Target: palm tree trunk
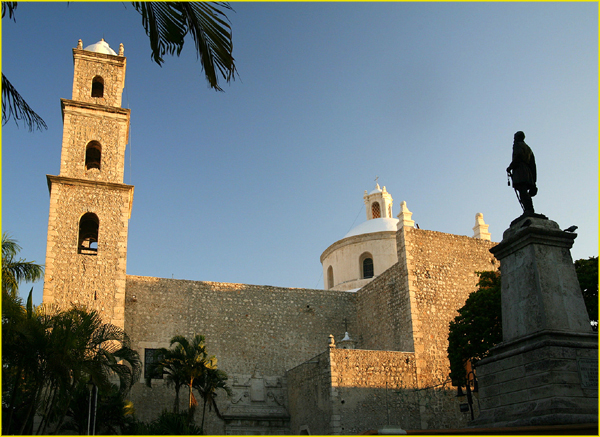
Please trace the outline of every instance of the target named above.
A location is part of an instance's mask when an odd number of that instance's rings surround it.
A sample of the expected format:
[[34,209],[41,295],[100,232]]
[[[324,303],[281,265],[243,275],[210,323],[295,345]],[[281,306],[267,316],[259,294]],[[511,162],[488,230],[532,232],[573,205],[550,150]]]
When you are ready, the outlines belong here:
[[214,397],[212,397],[211,400],[212,400],[212,404],[214,408],[218,418],[222,419],[220,420],[225,420],[225,419],[222,415],[219,410],[216,402]]
[[64,421],[68,412],[69,406],[70,408],[70,403],[72,399],[72,395],[75,389],[76,384],[76,380],[74,379],[71,385],[71,386],[70,390],[67,390],[67,396],[65,402],[64,408],[60,414],[58,423],[56,427],[55,431],[57,434]]
[[41,421],[36,432],[37,435],[44,434],[52,412],[54,407],[55,402],[59,388],[55,382],[50,387],[48,393],[48,401]]
[[203,412],[202,416],[201,429],[201,430],[204,435],[204,429],[205,413],[207,401],[207,397],[204,397]]
[[175,397],[174,408],[173,410],[175,414],[179,413],[179,396],[180,386],[176,385],[175,388],[176,393]]
[[41,393],[43,387],[37,386],[33,394],[31,403],[20,430],[18,434],[22,435],[25,434],[26,428],[31,428],[31,434],[33,434],[33,418],[35,414]]

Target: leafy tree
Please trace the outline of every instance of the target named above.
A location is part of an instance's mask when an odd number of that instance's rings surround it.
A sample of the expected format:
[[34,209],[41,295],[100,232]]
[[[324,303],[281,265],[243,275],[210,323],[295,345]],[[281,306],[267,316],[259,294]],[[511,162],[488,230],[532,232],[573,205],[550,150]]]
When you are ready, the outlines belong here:
[[598,330],[598,257],[591,257],[587,259],[576,260],[574,264],[584,300],[592,326],[594,330]]
[[[233,50],[232,34],[228,19],[224,11],[232,9],[228,3],[222,2],[132,2],[133,6],[142,16],[142,24],[150,41],[152,59],[160,66],[164,61],[163,56],[166,54],[179,56],[184,46],[185,38],[189,33],[195,43],[195,49],[207,82],[212,89],[220,92],[219,77],[229,82],[235,78],[236,68],[232,54]],[[12,116],[18,126],[18,121],[22,120],[29,130],[47,128],[41,117],[33,111],[3,74],[2,79],[2,122],[4,126]],[[18,2],[2,2],[2,18],[8,13],[9,18],[16,22],[15,14]]]
[[501,292],[500,272],[496,271],[479,272],[478,290],[470,294],[464,306],[458,310],[459,315],[450,323],[449,334],[448,356],[450,361],[450,376],[454,385],[464,386],[466,382],[466,365],[469,360],[473,363],[485,357],[491,348],[502,341]]
[[35,263],[35,261],[26,261],[20,258],[16,258],[21,249],[16,240],[10,237],[7,233],[2,233],[2,291],[15,298],[18,290],[18,284],[23,281],[32,282],[39,280],[43,274],[43,267]]

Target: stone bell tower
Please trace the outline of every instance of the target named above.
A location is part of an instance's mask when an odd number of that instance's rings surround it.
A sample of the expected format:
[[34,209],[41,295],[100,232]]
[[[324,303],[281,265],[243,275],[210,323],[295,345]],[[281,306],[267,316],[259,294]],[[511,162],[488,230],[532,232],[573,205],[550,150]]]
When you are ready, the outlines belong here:
[[47,175],[50,197],[50,204],[43,303],[67,307],[75,304],[98,310],[105,321],[124,327],[124,314],[128,221],[130,217],[134,187],[123,183],[125,152],[129,132],[130,110],[121,108],[121,97],[124,86],[126,63],[122,43],[117,55],[104,40],[84,48],[80,39],[77,48],[73,49],[74,71],[72,100],[61,99],[63,119],[63,133],[60,174],[56,176]]

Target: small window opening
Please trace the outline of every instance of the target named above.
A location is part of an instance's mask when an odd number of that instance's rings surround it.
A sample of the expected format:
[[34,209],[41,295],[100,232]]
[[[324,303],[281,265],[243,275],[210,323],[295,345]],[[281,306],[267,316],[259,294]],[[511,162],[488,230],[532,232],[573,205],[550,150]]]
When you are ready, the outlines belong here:
[[388,207],[388,217],[390,218],[394,217],[392,215],[392,207],[390,204]]
[[374,267],[372,258],[365,258],[363,261],[362,265],[363,269],[363,279],[372,278],[374,275]]
[[381,213],[380,206],[378,202],[374,202],[372,205],[372,217],[373,219],[382,217],[381,216]]
[[91,141],[86,147],[85,164],[86,170],[95,169],[93,168],[100,170],[101,166],[101,145],[96,141]]
[[104,81],[102,77],[98,76],[97,76],[93,78],[92,83],[92,90],[91,95],[92,97],[101,98],[103,97],[104,85]]
[[160,351],[159,349],[155,349],[145,348],[144,371],[144,377],[151,379],[163,379],[163,373],[157,369],[157,365],[161,358],[159,353]]
[[86,213],[81,218],[79,224],[78,253],[80,254],[97,255],[98,245],[97,247],[98,239],[99,221],[97,216],[92,213]]
[[330,265],[327,271],[327,275],[328,289],[329,289],[333,288],[334,284],[334,282],[333,269]]

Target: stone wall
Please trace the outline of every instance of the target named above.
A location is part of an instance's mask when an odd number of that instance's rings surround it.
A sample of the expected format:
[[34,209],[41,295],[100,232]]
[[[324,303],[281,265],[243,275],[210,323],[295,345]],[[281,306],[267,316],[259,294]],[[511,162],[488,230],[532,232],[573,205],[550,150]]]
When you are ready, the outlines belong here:
[[297,435],[303,433],[328,435],[332,433],[332,416],[333,412],[332,395],[332,376],[329,350],[309,360],[287,372],[289,408],[291,418],[290,423],[290,433]]
[[435,386],[446,379],[449,372],[449,362],[447,356],[449,322],[458,314],[457,310],[463,306],[470,293],[477,289],[478,277],[476,272],[498,269],[498,262],[488,250],[496,244],[485,240],[406,227],[398,231],[398,251],[405,260],[410,298],[419,387]]
[[330,354],[333,387],[332,392],[333,417],[339,421],[333,429],[335,434],[357,434],[368,429],[379,429],[388,424],[400,426],[405,429],[419,429],[419,406],[412,389],[416,384],[416,378],[414,354],[409,352],[400,352],[344,349],[331,349]]
[[[175,335],[183,335],[189,338],[197,332],[206,337],[207,350],[218,357],[218,365],[232,377],[251,374],[256,370],[267,378],[285,376],[285,371],[300,364],[321,352],[327,345],[329,334],[342,338],[347,322],[349,332],[356,329],[355,294],[346,292],[207,282],[128,276],[126,290],[125,329],[132,338],[134,347],[144,358],[144,348],[168,347],[170,339]],[[164,398],[150,395],[140,382],[131,395],[143,421],[154,417],[166,408],[171,408],[174,390]],[[223,403],[222,410],[226,411],[227,403]],[[222,429],[214,432],[222,433]]]
[[357,313],[358,331],[354,334],[358,336],[359,343],[358,347],[363,349],[414,352],[414,345],[412,333],[411,308],[406,282],[406,271],[397,263],[357,292]]
[[289,429],[293,435],[307,430],[312,434],[357,434],[369,430],[381,429],[388,424],[405,430],[435,428],[460,428],[466,426],[469,414],[459,412],[459,403],[465,400],[455,398],[456,391],[447,384],[417,390],[415,354],[408,352],[380,351],[332,348],[307,362],[287,372],[291,420]]

